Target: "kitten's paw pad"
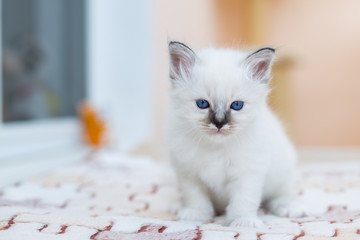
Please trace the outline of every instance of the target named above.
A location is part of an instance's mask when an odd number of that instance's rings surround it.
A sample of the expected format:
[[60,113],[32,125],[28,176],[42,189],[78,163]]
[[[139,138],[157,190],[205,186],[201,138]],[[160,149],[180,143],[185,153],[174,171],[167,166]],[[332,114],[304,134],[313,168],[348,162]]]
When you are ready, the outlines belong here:
[[212,214],[197,209],[187,208],[184,208],[180,209],[177,215],[177,218],[181,220],[185,220],[196,221],[206,222],[212,219]]
[[230,222],[229,226],[232,227],[245,227],[260,228],[264,227],[264,223],[257,217],[239,217],[241,218],[236,218],[236,219]]
[[274,214],[281,217],[285,217],[294,218],[303,217],[307,216],[305,208],[302,204],[296,201],[290,202],[285,202],[277,201],[275,200],[270,206],[270,211]]

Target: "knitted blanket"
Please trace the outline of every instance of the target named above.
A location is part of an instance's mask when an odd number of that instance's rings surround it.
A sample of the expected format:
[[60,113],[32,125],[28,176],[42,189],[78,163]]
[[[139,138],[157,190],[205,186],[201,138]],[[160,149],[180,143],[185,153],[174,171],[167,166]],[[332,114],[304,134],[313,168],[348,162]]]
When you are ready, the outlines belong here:
[[168,164],[156,162],[146,157],[136,157],[109,150],[96,153],[82,164],[57,170],[45,176],[28,180],[0,190],[0,240],[43,240],[73,240],[91,239],[95,240],[136,239],[182,239],[195,240],[230,239],[259,240],[282,239],[287,240],[324,239],[360,239],[360,163],[353,162],[343,163],[325,163],[301,166],[297,172],[296,191],[300,200],[308,210],[308,216],[294,219],[277,217],[260,210],[259,214],[266,225],[262,228],[232,228],[224,225],[224,217],[217,217],[213,222],[203,224],[199,222],[177,221],[173,212],[178,206],[179,195],[173,171]]

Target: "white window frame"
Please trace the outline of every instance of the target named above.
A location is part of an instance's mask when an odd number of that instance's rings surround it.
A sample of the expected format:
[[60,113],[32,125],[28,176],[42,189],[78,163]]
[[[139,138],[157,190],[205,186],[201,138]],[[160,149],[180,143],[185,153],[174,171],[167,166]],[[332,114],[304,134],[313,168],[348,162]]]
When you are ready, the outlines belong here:
[[[70,147],[77,146],[81,147],[81,141],[79,135],[79,125],[76,117],[64,117],[35,120],[24,121],[5,123],[2,120],[2,109],[0,112],[0,167],[4,168],[9,165],[17,165],[24,164],[24,162],[28,161],[26,156],[42,151],[50,150],[61,151]],[[0,91],[0,107],[2,107],[2,91]],[[0,89],[2,89],[2,76],[0,76]],[[1,34],[2,23],[0,18],[0,38]],[[2,55],[2,47],[0,47],[0,55]],[[0,2],[0,11],[2,8],[2,2]],[[1,58],[0,60],[0,67],[2,65]]]
[[80,143],[79,134],[79,125],[75,117],[66,117],[62,118],[43,120],[29,121],[25,123],[18,122],[12,123],[2,124],[0,132],[1,136],[0,141],[1,150],[0,155],[0,164],[10,158],[28,154],[46,149],[53,149],[69,147]]
[[[88,99],[97,107],[105,112],[105,116],[108,120],[108,126],[112,129],[110,139],[119,143],[120,149],[125,150],[131,149],[137,144],[147,139],[151,133],[151,91],[151,57],[152,37],[151,33],[152,23],[152,13],[151,2],[145,2],[140,9],[135,1],[125,1],[109,0],[103,5],[104,1],[90,0],[87,4],[87,17],[86,21],[87,31],[87,75],[86,93]],[[76,117],[59,117],[61,118],[11,123],[0,123],[0,188],[14,182],[43,173],[55,168],[84,159],[89,150],[82,142],[80,125]],[[116,66],[110,67],[102,65],[101,59],[111,57],[120,64],[125,61],[124,54],[130,54],[127,46],[122,44],[131,44],[136,40],[145,38],[143,48],[133,54],[142,53],[141,60],[133,59],[135,65],[138,61],[147,67],[142,75],[126,83],[127,89],[122,89],[118,82],[123,78],[131,78],[132,71],[119,72]],[[128,24],[139,19],[144,26],[133,29],[138,32],[128,36]],[[105,28],[115,20],[120,21],[118,33],[109,28]],[[131,89],[136,89],[138,97],[133,102],[121,101],[134,95]],[[135,123],[137,129],[122,128],[123,125],[129,124],[129,120]],[[130,11],[124,7],[131,8],[133,13],[121,14],[116,10]],[[142,111],[134,111],[139,103],[143,103]],[[115,48],[116,57],[110,56]],[[2,98],[0,92],[0,106],[2,106]],[[130,115],[124,118],[123,113]],[[116,53],[118,47],[123,48]],[[142,54],[145,48],[146,54]],[[118,87],[119,91],[113,91]]]

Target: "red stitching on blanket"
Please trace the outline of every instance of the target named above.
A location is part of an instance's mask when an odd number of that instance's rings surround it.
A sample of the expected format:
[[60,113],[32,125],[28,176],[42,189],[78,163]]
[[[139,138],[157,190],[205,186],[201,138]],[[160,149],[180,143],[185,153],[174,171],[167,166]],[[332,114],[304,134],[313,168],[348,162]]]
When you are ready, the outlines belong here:
[[14,220],[17,216],[18,215],[14,215],[9,221],[7,226],[6,226],[1,229],[0,230],[7,230],[8,229],[15,223]]
[[59,234],[64,234],[66,230],[68,227],[69,226],[63,225],[62,224],[60,232],[56,233]]
[[293,240],[296,240],[301,237],[305,236],[305,233],[303,229],[300,234],[294,237]]
[[40,232],[45,228],[49,227],[48,226],[48,224],[43,225],[40,229],[37,230]]
[[111,225],[107,226],[104,230],[100,230],[98,231],[89,238],[93,240],[96,238],[97,234],[98,235],[102,232],[106,231],[110,231],[114,223],[112,222],[111,221]]
[[202,233],[199,228],[198,226],[196,230],[197,231],[196,233],[196,237],[192,240],[201,240],[202,238]]

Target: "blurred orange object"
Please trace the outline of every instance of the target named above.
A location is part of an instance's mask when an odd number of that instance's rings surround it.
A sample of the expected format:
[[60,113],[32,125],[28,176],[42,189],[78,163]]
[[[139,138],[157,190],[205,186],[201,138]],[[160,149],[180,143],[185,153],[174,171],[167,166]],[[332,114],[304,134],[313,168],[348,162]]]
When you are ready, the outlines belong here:
[[88,144],[93,147],[98,148],[106,144],[106,124],[104,120],[100,118],[99,114],[96,111],[92,105],[86,102],[83,102],[80,107],[79,110],[79,115],[81,122],[83,131],[83,135],[84,141]]

